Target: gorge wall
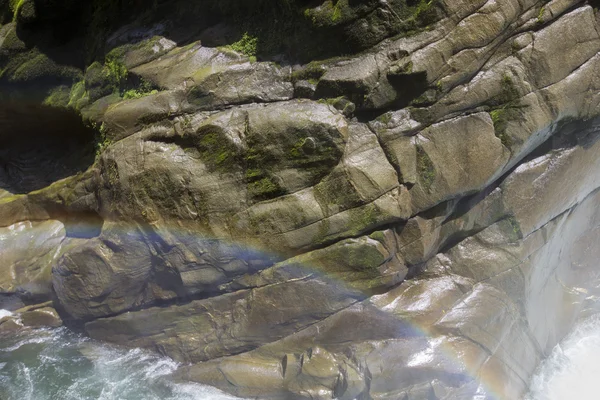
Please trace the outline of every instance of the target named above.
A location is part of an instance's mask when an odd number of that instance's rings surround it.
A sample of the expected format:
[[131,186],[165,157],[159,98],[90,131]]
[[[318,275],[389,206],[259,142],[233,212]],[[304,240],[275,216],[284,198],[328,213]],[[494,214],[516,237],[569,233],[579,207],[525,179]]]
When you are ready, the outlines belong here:
[[[205,383],[239,396],[276,399],[517,399],[525,392],[534,369],[582,314],[596,311],[600,217],[600,17],[597,1],[556,0],[208,1],[102,1],[0,0],[0,306],[12,310],[51,301],[66,324],[96,339],[152,349],[186,363],[176,378]],[[14,320],[0,320],[0,332],[16,329]]]

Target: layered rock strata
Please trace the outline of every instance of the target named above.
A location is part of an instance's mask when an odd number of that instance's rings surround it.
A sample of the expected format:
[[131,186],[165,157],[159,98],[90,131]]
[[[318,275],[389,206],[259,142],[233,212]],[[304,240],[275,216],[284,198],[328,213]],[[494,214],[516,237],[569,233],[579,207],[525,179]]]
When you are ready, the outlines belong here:
[[[239,396],[280,399],[407,399],[520,398],[535,368],[582,313],[594,312],[598,278],[596,270],[600,191],[600,17],[594,3],[564,0],[372,2],[326,1],[317,6],[295,5],[317,33],[333,32],[354,45],[355,55],[297,64],[286,63],[298,43],[285,39],[278,63],[270,61],[271,47],[252,53],[247,48],[265,39],[259,34],[221,48],[203,45],[211,37],[227,38],[228,20],[181,40],[148,16],[121,26],[103,43],[108,56],[81,69],[48,64],[40,71],[26,60],[45,46],[29,47],[27,34],[57,22],[40,20],[27,0],[0,29],[0,57],[5,110],[22,102],[13,87],[20,82],[30,90],[47,90],[39,116],[52,115],[69,122],[73,113],[82,117],[86,125],[69,128],[70,157],[41,141],[39,148],[10,136],[17,126],[30,133],[19,112],[0,112],[1,139],[28,152],[23,158],[2,155],[0,169],[1,306],[14,309],[52,299],[65,322],[81,328],[93,338],[155,350],[188,364],[176,378],[209,384]],[[95,152],[73,138],[86,137],[90,129],[96,131]],[[49,165],[65,165],[64,171],[48,171]],[[322,55],[333,52],[324,41]],[[313,54],[297,48],[302,58]],[[352,36],[367,30],[369,37]]]

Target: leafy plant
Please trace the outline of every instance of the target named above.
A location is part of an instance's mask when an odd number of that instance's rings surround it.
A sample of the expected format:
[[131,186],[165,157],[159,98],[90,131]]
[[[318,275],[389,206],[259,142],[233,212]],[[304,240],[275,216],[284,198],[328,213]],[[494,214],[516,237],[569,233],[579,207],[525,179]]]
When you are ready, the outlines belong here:
[[95,143],[96,154],[96,158],[98,158],[106,148],[112,144],[112,139],[107,136],[107,128],[103,122],[98,128],[98,124],[94,122],[91,122],[91,127],[96,130]]
[[225,47],[232,50],[243,54],[251,58],[251,60],[256,61],[256,56],[258,48],[258,38],[250,35],[246,32],[239,41],[233,43]]
[[128,71],[125,65],[121,62],[115,58],[116,59],[107,59],[105,63],[107,70],[107,78],[117,87],[119,87],[125,83],[127,79],[128,75]]

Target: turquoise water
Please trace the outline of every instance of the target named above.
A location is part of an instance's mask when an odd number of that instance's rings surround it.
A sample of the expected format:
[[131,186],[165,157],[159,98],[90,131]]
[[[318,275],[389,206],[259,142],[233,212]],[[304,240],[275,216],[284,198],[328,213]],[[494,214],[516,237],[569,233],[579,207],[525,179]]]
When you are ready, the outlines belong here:
[[[232,400],[237,399],[213,388],[196,384],[175,383],[168,378],[180,365],[174,361],[140,349],[127,349],[97,342],[74,333],[64,328],[35,330],[0,338],[0,400]],[[549,358],[542,363],[532,380],[530,393],[526,396],[526,400],[598,400],[597,383],[600,376],[600,316],[595,316],[580,323],[552,352]],[[5,313],[0,309],[0,317]]]
[[64,328],[50,330],[39,330],[18,334],[8,338],[0,338],[0,399],[5,400],[198,400],[230,400],[235,398],[222,393],[213,388],[195,384],[173,383],[168,376],[180,366],[172,360],[138,349],[125,349],[99,343],[71,332]]

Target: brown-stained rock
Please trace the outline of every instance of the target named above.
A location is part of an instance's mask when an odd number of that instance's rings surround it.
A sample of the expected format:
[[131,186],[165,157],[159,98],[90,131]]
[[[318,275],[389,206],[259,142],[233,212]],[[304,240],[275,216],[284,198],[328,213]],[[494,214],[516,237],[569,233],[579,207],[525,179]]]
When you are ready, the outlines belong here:
[[20,314],[20,318],[24,326],[35,328],[48,327],[58,327],[62,326],[62,321],[57,312],[53,308],[49,307],[45,307],[37,309],[31,311],[27,311]]

